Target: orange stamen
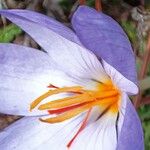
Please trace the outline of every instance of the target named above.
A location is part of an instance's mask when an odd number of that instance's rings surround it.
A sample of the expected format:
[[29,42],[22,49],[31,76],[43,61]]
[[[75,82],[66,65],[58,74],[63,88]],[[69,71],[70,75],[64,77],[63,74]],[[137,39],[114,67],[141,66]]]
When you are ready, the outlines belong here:
[[79,104],[67,107],[54,110],[49,110],[47,111],[51,114],[60,114],[65,112],[76,108],[82,106],[86,104],[84,103],[80,103],[82,104]]
[[[64,113],[55,117],[46,119],[40,119],[41,121],[49,123],[56,123],[64,121],[74,117],[90,108],[94,106],[98,106],[96,105],[107,107],[105,106],[112,105],[116,100],[116,98],[108,98],[103,101],[94,101],[83,104],[82,102],[83,105],[74,109],[71,109],[71,110]],[[111,99],[111,103],[110,101]]]
[[78,131],[70,141],[67,145],[67,146],[69,149],[76,138],[85,127],[86,127],[87,121],[90,115],[92,109],[88,109],[90,110],[88,111],[86,116],[81,125],[81,126]]
[[55,108],[59,108],[64,107],[75,104],[81,103],[81,101],[84,102],[84,101],[87,97],[87,95],[78,95],[74,96],[61,99],[56,101],[52,101],[45,104],[40,105],[38,109],[41,110],[50,109]]
[[66,87],[53,90],[49,90],[49,91],[42,95],[38,98],[33,101],[30,106],[30,111],[31,111],[42,101],[48,97],[52,95],[61,93],[66,92],[73,92],[71,91],[76,92],[81,91],[82,87],[78,86],[73,86],[75,87]]
[[55,114],[58,116],[54,117],[45,119],[41,118],[39,119],[43,122],[50,123],[56,123],[65,121],[78,115],[83,112],[85,112],[89,110],[85,119],[84,119],[82,124],[78,131],[70,141],[67,145],[69,149],[75,139],[79,134],[85,127],[92,108],[92,107],[96,106],[100,106],[98,107],[108,111],[105,111],[101,114],[109,113],[107,112],[116,113],[118,112],[118,103],[120,99],[120,91],[115,87],[114,86],[111,81],[106,82],[108,83],[102,84],[98,84],[96,88],[96,90],[86,90],[79,86],[67,87],[59,88],[53,85],[48,86],[54,90],[50,90],[39,97],[32,102],[30,106],[30,110],[34,109],[41,102],[48,97],[56,94],[67,93],[71,93],[74,95],[60,99],[48,102],[44,104],[42,104],[37,108],[40,110],[47,110],[49,114]]
[[98,99],[104,99],[102,98],[112,97],[118,94],[116,91],[103,91],[103,96],[101,93],[97,92],[88,92],[84,93],[83,91],[83,94],[77,95],[70,97],[65,98],[53,101],[40,105],[38,109],[41,110],[56,108],[65,107],[70,105],[74,105],[82,102],[82,103],[86,102],[90,102],[91,101],[96,100],[95,97]]
[[68,120],[68,119],[72,118],[85,111],[89,108],[90,105],[88,104],[84,104],[86,105],[81,106],[66,112],[62,114],[52,118],[42,119],[43,118],[39,119],[43,122],[52,123],[56,123]]
[[50,84],[50,85],[46,87],[51,88],[56,88],[54,89],[60,88],[52,84]]

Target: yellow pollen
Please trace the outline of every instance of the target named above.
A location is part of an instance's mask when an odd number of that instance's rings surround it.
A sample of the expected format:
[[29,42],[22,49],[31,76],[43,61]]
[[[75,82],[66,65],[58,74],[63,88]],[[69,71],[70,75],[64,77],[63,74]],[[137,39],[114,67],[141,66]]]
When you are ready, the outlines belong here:
[[97,92],[91,92],[85,91],[87,92],[83,92],[83,94],[79,94],[71,97],[63,98],[65,99],[60,99],[56,101],[53,101],[40,105],[39,110],[51,109],[56,108],[66,107],[68,106],[82,103],[87,102],[95,101],[99,99],[103,100],[103,99],[108,97],[115,96],[118,94],[116,91],[105,91],[104,90],[103,95]]

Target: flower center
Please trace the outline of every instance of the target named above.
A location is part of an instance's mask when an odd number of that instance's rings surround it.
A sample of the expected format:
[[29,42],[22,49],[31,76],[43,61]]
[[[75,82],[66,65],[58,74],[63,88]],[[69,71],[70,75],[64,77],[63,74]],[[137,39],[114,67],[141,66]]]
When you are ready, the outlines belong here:
[[[113,114],[118,112],[119,106],[120,95],[121,95],[119,90],[115,87],[111,81],[112,80],[110,80],[105,83],[97,83],[96,89],[94,90],[86,90],[82,87],[80,86],[64,87],[60,88],[53,85],[48,86],[52,89],[50,90],[33,101],[30,106],[30,111],[32,111],[37,105],[39,110],[46,110],[51,114],[56,114],[56,117],[53,117],[45,119],[40,119],[41,121],[49,123],[56,123],[64,121],[74,117],[78,115],[83,112],[87,111],[87,115],[76,135],[73,138],[68,144],[67,146],[70,147],[73,141],[77,136],[84,128],[86,125],[88,118],[93,107],[97,106],[102,110],[103,110],[100,116],[104,114],[109,112]],[[70,96],[60,99],[52,101],[42,104],[40,104],[43,100],[53,95],[60,94],[62,93],[71,93],[71,96]]]
[[82,89],[84,88],[80,86],[76,86],[59,88],[55,86],[52,85],[48,86],[54,90],[50,90],[33,101],[30,106],[30,111],[31,111],[46,98],[56,94],[65,93],[71,93],[74,95],[60,99],[48,102],[44,104],[42,104],[37,108],[40,110],[46,110],[51,114],[57,114],[57,116],[52,118],[46,119],[44,120],[42,119],[40,120],[46,122],[51,123],[55,123],[64,121],[73,117],[95,106],[99,106],[101,108],[107,108],[107,111],[114,113],[118,112],[118,103],[120,95],[120,93],[118,89],[113,85],[111,81],[109,81],[105,84],[98,83],[96,89],[97,90],[88,90]]

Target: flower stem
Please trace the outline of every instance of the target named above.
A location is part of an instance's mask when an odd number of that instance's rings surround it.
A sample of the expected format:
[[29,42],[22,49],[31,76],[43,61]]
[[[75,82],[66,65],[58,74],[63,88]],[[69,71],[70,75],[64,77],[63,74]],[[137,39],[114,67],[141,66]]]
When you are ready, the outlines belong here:
[[[146,49],[143,60],[144,60],[143,65],[142,63],[142,67],[139,77],[139,79],[143,79],[145,76],[147,72],[148,66],[148,64],[150,60],[150,34],[149,32],[148,39],[148,40]],[[140,105],[142,97],[142,95],[141,90],[138,95],[136,97],[134,103],[135,108],[138,108]]]
[[102,11],[102,7],[101,0],[95,0],[95,9],[98,11]]
[[85,5],[86,4],[86,0],[79,0],[79,4],[81,5]]

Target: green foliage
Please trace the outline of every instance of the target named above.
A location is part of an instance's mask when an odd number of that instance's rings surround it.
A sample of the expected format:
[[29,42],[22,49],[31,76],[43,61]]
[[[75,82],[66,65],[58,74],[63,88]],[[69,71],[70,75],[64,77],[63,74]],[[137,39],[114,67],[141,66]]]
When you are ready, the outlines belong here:
[[138,40],[137,39],[136,29],[132,22],[128,21],[122,21],[121,24],[124,29],[128,35],[129,38],[132,43],[133,43]]
[[88,0],[87,3],[88,6],[93,7],[94,7],[95,3],[94,0]]
[[5,27],[0,29],[0,43],[6,43],[11,42],[14,38],[16,36],[22,33],[22,30],[20,28],[13,24],[11,24]]
[[140,60],[137,56],[136,58],[136,64],[137,72],[140,72],[142,64],[141,58]]
[[140,86],[141,90],[145,90],[150,89],[150,76],[140,81]]
[[150,10],[150,1],[149,0],[145,0],[145,5],[146,9]]
[[59,2],[59,4],[66,13],[66,11],[69,12],[71,10],[72,6],[72,5],[71,1],[65,0],[63,0]]

